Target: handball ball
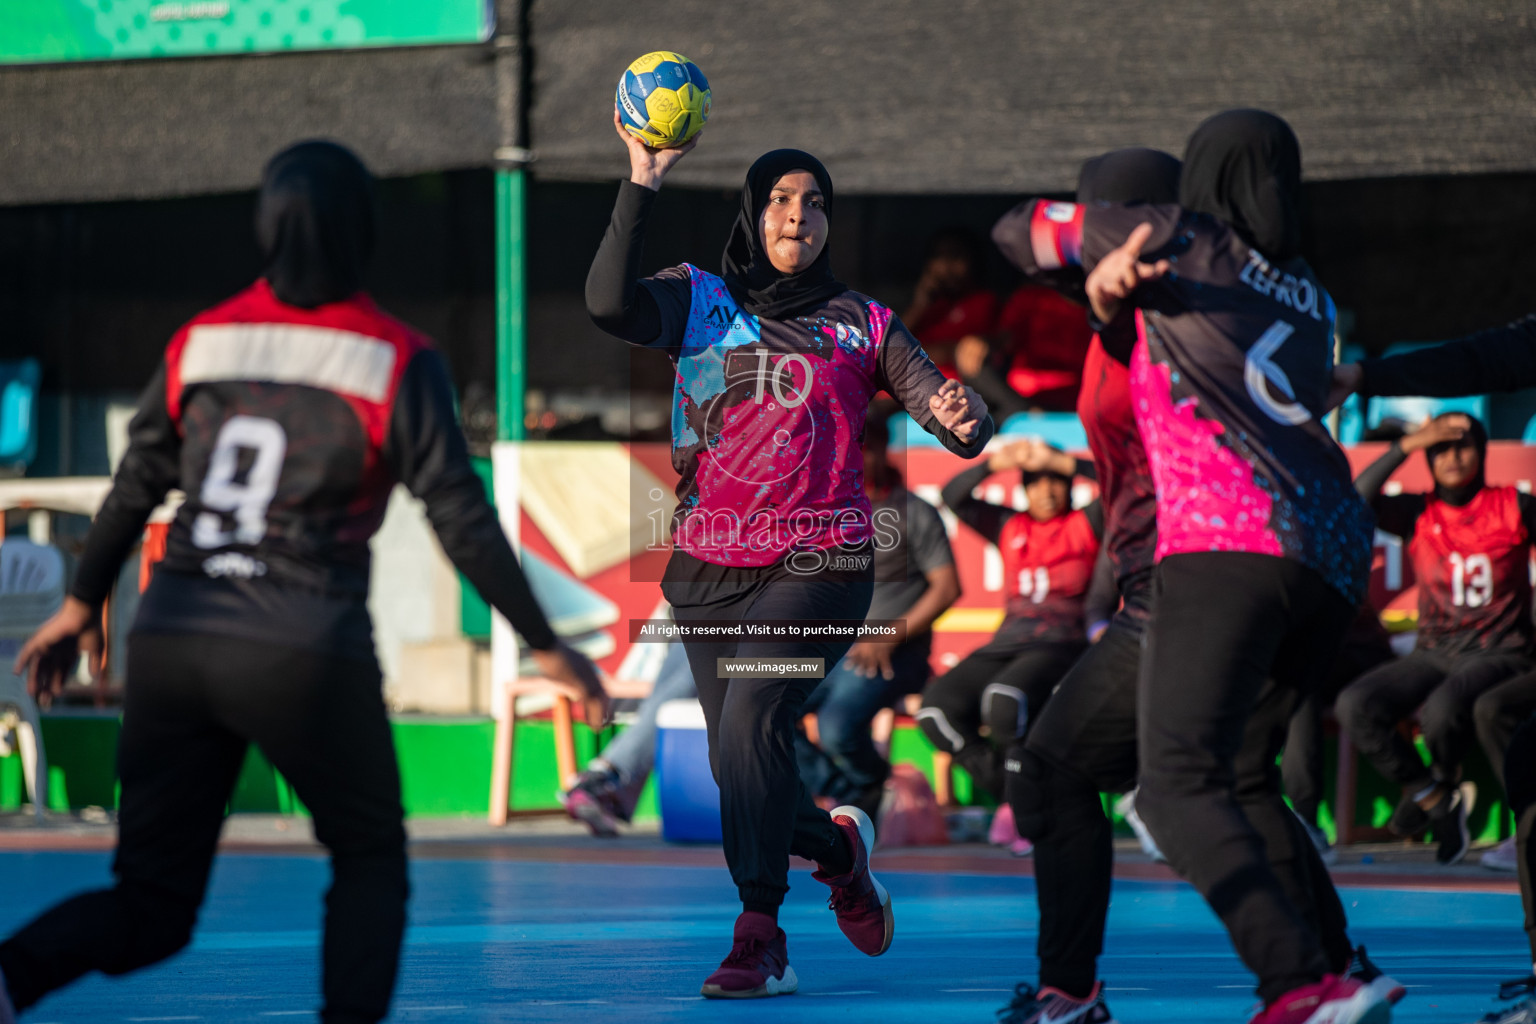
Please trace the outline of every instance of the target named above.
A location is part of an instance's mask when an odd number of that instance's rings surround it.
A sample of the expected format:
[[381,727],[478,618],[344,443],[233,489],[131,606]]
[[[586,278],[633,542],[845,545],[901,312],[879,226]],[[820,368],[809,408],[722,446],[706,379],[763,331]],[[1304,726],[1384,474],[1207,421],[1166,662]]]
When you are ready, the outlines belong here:
[[709,85],[699,67],[680,54],[669,51],[656,51],[642,56],[629,65],[618,85],[616,95],[621,123],[629,133],[652,148],[668,148],[682,145],[694,137],[702,128],[710,113],[711,97]]

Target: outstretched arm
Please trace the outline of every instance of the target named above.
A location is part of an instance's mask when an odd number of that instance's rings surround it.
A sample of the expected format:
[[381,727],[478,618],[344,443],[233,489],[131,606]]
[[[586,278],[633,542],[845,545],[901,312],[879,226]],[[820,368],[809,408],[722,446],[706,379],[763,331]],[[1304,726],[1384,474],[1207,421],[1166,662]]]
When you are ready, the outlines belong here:
[[61,689],[81,650],[86,653],[88,668],[94,677],[100,670],[102,653],[101,608],[115,584],[124,560],[140,538],[150,514],[179,482],[181,437],[167,410],[167,374],[163,362],[143,393],[137,411],[129,426],[129,447],[120,464],[111,489],[93,523],[69,593],[62,608],[35,632],[18,653],[13,670],[28,679],[29,690],[45,704]]
[[1485,330],[1413,352],[1336,367],[1329,397],[1329,408],[1339,406],[1352,392],[1364,395],[1449,397],[1494,392],[1506,392],[1536,386],[1536,314],[1531,314],[1502,327]]
[[608,720],[610,708],[599,676],[590,661],[558,640],[533,594],[518,561],[470,463],[465,440],[455,418],[451,386],[444,363],[434,351],[417,353],[402,377],[383,454],[399,480],[426,505],[427,515],[446,554],[488,603],[506,618],[532,649],[542,672],[551,678],[572,685],[588,699],[588,721],[595,726]]
[[978,456],[994,433],[995,427],[985,402],[973,389],[954,380],[946,380],[899,318],[893,316],[881,344],[875,382],[899,401],[917,424],[937,438],[946,449],[965,458]]

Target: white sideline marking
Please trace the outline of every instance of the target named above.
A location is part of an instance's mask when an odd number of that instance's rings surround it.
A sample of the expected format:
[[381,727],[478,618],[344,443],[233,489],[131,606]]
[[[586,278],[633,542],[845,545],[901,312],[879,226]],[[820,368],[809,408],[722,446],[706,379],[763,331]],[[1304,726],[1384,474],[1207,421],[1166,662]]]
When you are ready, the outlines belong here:
[[440,1005],[418,1006],[398,1006],[394,1008],[395,1012],[438,1012],[464,1010],[470,1007],[461,1004],[459,1005]]
[[953,988],[940,990],[942,993],[949,994],[970,993],[1005,994],[1010,993],[1014,990],[1003,988]]

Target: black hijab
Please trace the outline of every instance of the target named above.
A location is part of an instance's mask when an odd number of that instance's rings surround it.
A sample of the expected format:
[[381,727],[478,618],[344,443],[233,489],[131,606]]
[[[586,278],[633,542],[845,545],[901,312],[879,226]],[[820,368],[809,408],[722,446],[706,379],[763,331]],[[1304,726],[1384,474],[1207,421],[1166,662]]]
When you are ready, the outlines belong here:
[[824,244],[814,264],[797,274],[785,274],[775,269],[761,244],[758,224],[773,187],[787,172],[806,170],[818,181],[829,215],[834,194],[829,174],[819,160],[804,151],[781,148],[762,155],[749,169],[741,194],[741,206],[723,254],[721,274],[734,299],[745,311],[764,319],[784,319],[818,305],[848,289],[834,278],[830,266],[829,242]]
[[[1443,442],[1424,449],[1425,464],[1430,473],[1436,495],[1439,499],[1454,507],[1464,506],[1486,486],[1486,461],[1488,438],[1485,426],[1478,418],[1464,413],[1449,412],[1438,415],[1437,420],[1452,415],[1465,415],[1469,422],[1469,429],[1462,440]],[[1458,488],[1445,487],[1435,480],[1433,474],[1433,461],[1443,449],[1462,443],[1469,443],[1478,450],[1480,457],[1478,473],[1472,481]]]
[[1096,202],[1125,203],[1174,204],[1179,202],[1180,161],[1168,153],[1148,148],[1127,148],[1112,151],[1084,162],[1079,175],[1076,200],[1080,205]]
[[263,273],[281,302],[307,309],[348,298],[361,288],[363,271],[374,244],[374,180],[359,158],[340,144],[324,141],[305,141],[280,151],[265,166],[256,211],[256,233],[265,261]]
[[1190,137],[1185,154],[1179,201],[1186,209],[1211,215],[1232,227],[1236,233],[1273,262],[1283,262],[1299,255],[1301,243],[1301,160],[1298,140],[1289,125],[1276,115],[1260,110],[1238,109],[1217,114],[1201,124]]

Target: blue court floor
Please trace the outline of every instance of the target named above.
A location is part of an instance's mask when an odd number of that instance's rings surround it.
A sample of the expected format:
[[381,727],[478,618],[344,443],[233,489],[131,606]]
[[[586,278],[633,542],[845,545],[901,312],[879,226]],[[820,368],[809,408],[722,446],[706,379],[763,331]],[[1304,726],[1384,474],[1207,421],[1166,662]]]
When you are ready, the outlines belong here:
[[[435,859],[415,862],[412,913],[393,1022],[672,1022],[719,1021],[914,1024],[991,1021],[1015,982],[1033,974],[1034,880],[1012,876],[884,874],[896,902],[897,935],[892,949],[878,960],[857,955],[837,931],[818,884],[797,870],[783,918],[801,987],[798,995],[747,1003],[704,1002],[697,986],[727,950],[736,908],[724,869]],[[312,1019],[317,999],[320,895],[329,873],[318,856],[234,854],[221,857],[197,939],[191,949],[169,962],[126,979],[90,978],[34,1007],[23,1024],[175,1021],[262,1022]],[[1526,971],[1519,899],[1506,893],[1345,889],[1357,940],[1410,989],[1394,1020],[1443,1024],[1475,1020],[1490,1007],[1498,981]],[[1208,910],[1191,889],[1177,882],[1117,882],[1103,969],[1115,1015],[1123,1022],[1245,1021],[1254,1001],[1250,982]],[[0,930],[8,931],[65,894],[108,880],[105,853],[0,853]]]

